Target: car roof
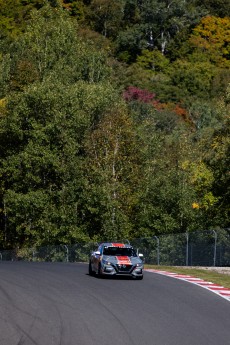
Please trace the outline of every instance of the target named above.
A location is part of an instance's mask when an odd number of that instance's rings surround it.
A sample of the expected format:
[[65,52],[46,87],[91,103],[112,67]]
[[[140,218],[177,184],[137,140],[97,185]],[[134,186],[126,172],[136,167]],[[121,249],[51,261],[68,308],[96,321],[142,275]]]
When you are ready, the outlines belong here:
[[127,248],[131,248],[133,247],[129,244],[126,244],[121,242],[106,242],[99,244],[105,247],[112,247]]

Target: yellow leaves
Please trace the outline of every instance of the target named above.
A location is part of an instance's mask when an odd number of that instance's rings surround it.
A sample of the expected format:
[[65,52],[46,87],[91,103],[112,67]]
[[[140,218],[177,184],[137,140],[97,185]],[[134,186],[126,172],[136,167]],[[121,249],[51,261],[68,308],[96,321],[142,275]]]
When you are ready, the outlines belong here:
[[195,201],[192,205],[192,208],[195,209],[199,209],[200,207],[201,206],[197,203]]
[[202,162],[199,162],[195,163],[191,163],[190,167],[191,175],[191,181],[192,183],[195,187],[197,191],[200,191],[210,187],[214,179],[213,175],[210,169]]
[[220,137],[215,137],[212,142],[212,146],[211,144],[212,149],[217,150],[221,145],[222,147],[222,141]]
[[215,44],[219,44],[224,41],[228,42],[229,44],[230,40],[230,18],[221,18],[212,16],[203,17],[200,23],[193,31],[193,35],[197,37],[203,38],[207,42]]
[[0,99],[0,108],[4,107],[5,109],[6,103],[6,98],[2,98],[4,99]]
[[213,195],[212,192],[208,192],[210,193],[205,194],[203,198],[202,203],[203,208],[207,209],[206,210],[210,207],[214,205],[218,200],[218,198]]
[[181,169],[188,172],[190,176],[190,180],[191,184],[193,184],[197,190],[201,190],[201,189],[209,187],[212,183],[214,178],[212,173],[205,164],[201,161],[196,162],[192,162],[188,160],[186,160],[181,163]]
[[186,170],[184,171],[188,170],[191,165],[191,162],[188,160],[186,160],[182,162],[181,165],[182,170]]
[[2,98],[1,100],[0,98],[0,117],[5,115],[6,113],[6,105],[7,103],[6,98]]
[[230,18],[226,17],[222,18],[212,16],[208,16],[203,18],[198,26],[194,28],[193,33],[190,38],[190,43],[196,48],[201,49],[204,53],[205,51],[209,54],[209,58],[214,62],[218,63],[218,64],[222,63],[225,67],[230,67],[229,59],[230,47]]
[[195,209],[203,209],[208,210],[208,209],[216,204],[218,200],[218,198],[213,195],[212,192],[205,193],[203,197],[198,204],[198,202],[193,202],[192,204],[192,208]]
[[220,135],[215,136],[213,139],[211,147],[212,147],[212,150],[215,154],[216,158],[223,159],[228,156],[228,149],[230,145],[230,138],[228,135],[224,136],[220,134]]
[[206,210],[215,205],[218,200],[218,198],[214,196],[210,190],[212,186],[214,179],[212,171],[201,161],[193,162],[186,160],[181,163],[181,168],[188,173],[189,180],[195,191],[198,199],[191,204],[192,209],[197,210],[202,209]]

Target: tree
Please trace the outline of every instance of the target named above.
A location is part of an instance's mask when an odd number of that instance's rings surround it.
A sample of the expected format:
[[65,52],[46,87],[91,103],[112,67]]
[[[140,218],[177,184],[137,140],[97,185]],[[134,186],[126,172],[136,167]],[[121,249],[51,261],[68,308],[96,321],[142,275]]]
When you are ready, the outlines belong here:
[[31,10],[36,9],[40,9],[46,3],[50,2],[47,0],[0,0],[0,38],[9,37],[13,39],[20,35],[25,28],[26,21],[29,17]]
[[[0,27],[1,39],[6,36],[11,36],[15,37],[16,36],[20,33],[20,29],[21,29],[20,25],[22,25],[22,7],[20,3],[20,0],[0,0]],[[17,21],[16,23],[16,19],[17,17]]]
[[220,67],[230,67],[229,57],[230,51],[230,39],[229,35],[230,25],[230,20],[228,17],[222,18],[211,16],[205,16],[201,21],[199,25],[195,27],[191,36],[190,41],[191,45],[200,50],[209,57],[210,61]]
[[180,32],[185,30],[185,28],[190,28],[197,23],[201,19],[204,12],[200,7],[196,8],[190,2],[178,0],[170,2],[170,1],[149,0],[147,1],[140,1],[132,6],[137,6],[136,13],[138,13],[138,21],[129,26],[125,30],[121,30],[116,41],[118,47],[119,55],[123,52],[128,51],[130,58],[128,61],[132,63],[136,56],[140,54],[141,50],[148,49],[148,50],[157,49],[164,55],[166,54],[170,57],[170,52],[167,50],[169,45]]
[[89,6],[89,21],[92,27],[106,37],[115,37],[117,33],[120,26],[123,15],[123,2],[119,0],[116,1],[112,0],[92,0]]
[[[83,140],[86,133],[96,126],[105,112],[120,98],[106,79],[108,72],[106,65],[102,63],[102,54],[95,51],[77,39],[75,28],[62,9],[44,8],[34,14],[33,20],[24,36],[9,48],[10,52],[14,51],[14,58],[10,60],[9,66],[10,72],[4,82],[8,89],[2,102],[0,122],[1,133],[0,138],[0,150],[2,159],[0,167],[0,172],[2,179],[0,194],[2,233],[5,246],[57,243],[75,241],[88,237],[82,218],[82,211],[80,207],[81,194],[84,177],[82,163],[84,159],[83,150]],[[32,71],[36,71],[34,78],[23,80],[22,74],[16,78],[19,72],[19,66],[22,61],[30,62]]]
[[2,176],[2,204],[6,204],[7,220],[7,226],[10,233],[16,227],[16,234],[8,239],[11,244],[20,243],[48,244],[47,230],[49,234],[49,243],[53,243],[77,240],[87,236],[87,231],[82,223],[81,209],[80,205],[81,194],[84,178],[82,147],[82,142],[89,129],[94,127],[104,112],[108,110],[116,99],[115,94],[109,85],[93,85],[81,82],[68,86],[47,80],[30,87],[26,92],[13,95],[8,99],[7,112],[1,119],[1,131],[0,150],[2,158],[2,162],[0,171]]
[[216,204],[212,214],[213,219],[217,226],[221,227],[221,228],[229,226],[230,215],[229,210],[230,196],[229,183],[230,185],[229,174],[229,170],[230,144],[229,136],[230,126],[229,115],[230,105],[230,87],[228,86],[225,97],[219,104],[219,111],[223,119],[219,124],[219,128],[217,127],[213,131],[211,138],[208,143],[204,139],[204,145],[209,145],[209,150],[207,150],[205,157],[206,164],[210,167],[213,173],[214,178],[212,186],[212,192],[214,196],[218,201]]
[[85,221],[89,223],[90,235],[96,239],[101,238],[107,239],[111,238],[118,239],[130,238],[132,233],[133,223],[132,216],[134,207],[137,201],[136,188],[136,184],[138,184],[139,168],[140,170],[138,153],[139,149],[136,141],[136,137],[132,120],[122,107],[116,109],[112,109],[101,121],[88,138],[85,145],[87,155],[86,164],[86,169],[87,183],[84,189],[85,198],[88,202],[85,206]]
[[223,18],[224,17],[229,17],[230,15],[230,4],[228,0],[196,0],[195,3],[199,6],[204,6],[208,11],[210,15],[214,15],[214,16]]
[[191,97],[198,98],[206,99],[210,99],[211,95],[212,86],[212,82],[218,71],[213,64],[208,61],[202,61],[195,59],[191,61],[178,59],[171,65],[171,69],[169,74],[171,79],[170,83],[174,88],[177,87],[177,93],[177,101]]
[[152,70],[153,73],[162,72],[167,72],[167,71],[169,68],[170,61],[165,56],[161,54],[159,50],[156,49],[151,51],[147,50],[143,50],[141,54],[137,58],[137,62],[138,64],[146,69]]
[[[2,83],[6,91],[9,90],[22,91],[27,85],[37,81],[41,81],[45,78],[53,79],[54,84],[57,79],[68,84],[82,79],[86,81],[95,82],[106,79],[110,72],[108,63],[106,67],[106,55],[104,51],[100,52],[95,49],[92,45],[82,41],[77,34],[77,30],[76,23],[72,21],[62,8],[53,8],[49,6],[45,6],[39,11],[33,12],[31,21],[26,30],[23,36],[18,38],[9,48],[9,55],[5,54],[2,61],[2,68],[4,71]],[[9,56],[13,57],[9,61]]]

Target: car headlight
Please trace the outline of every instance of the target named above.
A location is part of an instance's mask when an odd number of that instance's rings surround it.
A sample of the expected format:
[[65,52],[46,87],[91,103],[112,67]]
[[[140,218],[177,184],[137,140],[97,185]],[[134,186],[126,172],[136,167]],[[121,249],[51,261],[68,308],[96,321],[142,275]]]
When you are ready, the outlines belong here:
[[108,261],[104,260],[102,261],[103,265],[111,266],[111,263]]
[[136,266],[136,268],[143,268],[143,263],[137,263]]

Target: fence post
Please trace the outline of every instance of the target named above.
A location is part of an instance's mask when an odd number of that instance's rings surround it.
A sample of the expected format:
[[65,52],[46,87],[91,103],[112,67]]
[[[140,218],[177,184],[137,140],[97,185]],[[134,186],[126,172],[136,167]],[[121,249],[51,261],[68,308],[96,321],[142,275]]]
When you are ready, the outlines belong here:
[[153,237],[156,239],[157,243],[157,265],[161,264],[160,263],[160,259],[159,244],[159,238],[156,236]]
[[64,246],[66,250],[66,261],[69,262],[69,250],[67,245],[64,245]]
[[216,265],[216,254],[217,240],[217,233],[214,229],[213,231],[215,240],[214,245],[214,251],[213,264],[215,268]]
[[187,240],[186,245],[186,266],[188,266],[188,260],[189,252],[188,254],[189,248],[189,234],[187,231],[185,235],[186,235],[186,242]]

